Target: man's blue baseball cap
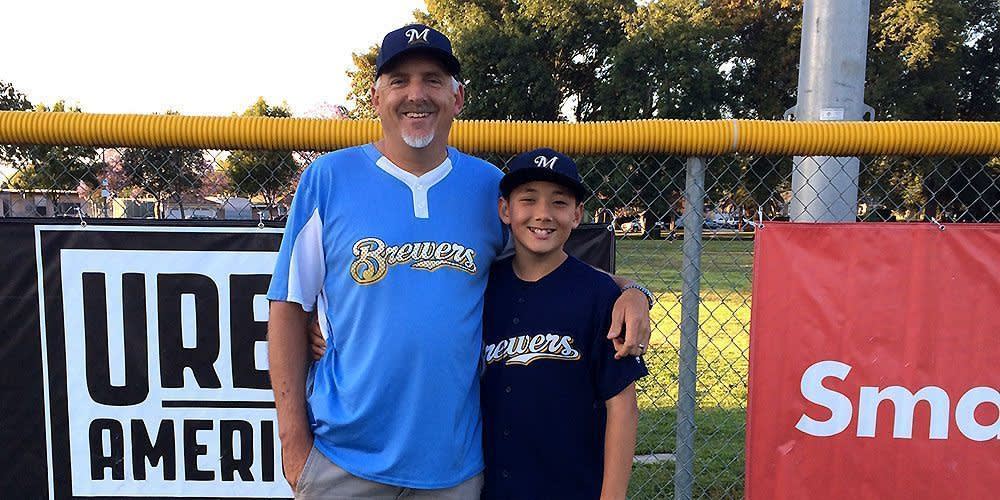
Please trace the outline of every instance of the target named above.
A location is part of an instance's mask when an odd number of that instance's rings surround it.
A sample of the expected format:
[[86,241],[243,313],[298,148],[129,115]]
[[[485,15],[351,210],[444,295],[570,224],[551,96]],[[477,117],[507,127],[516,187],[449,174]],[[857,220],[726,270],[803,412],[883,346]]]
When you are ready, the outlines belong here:
[[546,181],[556,183],[570,188],[576,197],[578,202],[582,202],[590,194],[581,181],[577,166],[571,158],[557,151],[547,148],[540,148],[518,155],[508,163],[508,173],[501,179],[500,188],[503,198],[509,198],[511,192],[517,187],[523,184],[534,181]]
[[443,33],[421,24],[410,24],[389,33],[384,37],[376,59],[376,78],[382,74],[391,64],[397,61],[405,54],[423,53],[431,56],[439,60],[451,75],[458,76],[460,69],[460,63],[453,54],[450,40]]

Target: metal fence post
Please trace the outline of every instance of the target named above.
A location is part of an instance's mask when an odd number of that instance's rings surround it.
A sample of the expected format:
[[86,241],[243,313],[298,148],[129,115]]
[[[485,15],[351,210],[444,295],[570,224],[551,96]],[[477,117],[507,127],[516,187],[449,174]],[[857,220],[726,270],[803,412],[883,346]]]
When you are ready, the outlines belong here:
[[[827,121],[864,120],[866,114],[874,120],[874,110],[863,103],[864,91],[869,10],[869,0],[806,0],[803,5],[802,37],[796,106],[787,112],[800,121]],[[788,214],[793,222],[854,222],[857,215],[859,159],[855,157],[807,157],[795,156],[792,178],[792,198]]]
[[694,417],[696,402],[696,371],[697,367],[702,243],[702,226],[704,222],[705,173],[705,159],[690,156],[686,163],[685,209],[683,216],[684,234],[683,247],[682,281],[679,370],[679,382],[677,416],[675,486],[675,500],[691,500],[694,480],[694,446],[695,430]]

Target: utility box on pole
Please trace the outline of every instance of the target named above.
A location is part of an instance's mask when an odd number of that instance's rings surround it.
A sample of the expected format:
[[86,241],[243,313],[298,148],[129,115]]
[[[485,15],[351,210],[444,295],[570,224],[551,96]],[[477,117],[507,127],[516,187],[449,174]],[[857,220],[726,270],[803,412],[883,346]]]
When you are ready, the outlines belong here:
[[[869,13],[869,0],[805,0],[803,6],[802,35],[798,81],[797,105],[786,112],[786,118],[801,121],[853,121],[874,119],[874,110],[864,103],[864,91]],[[857,216],[859,159],[849,157],[794,157],[792,177],[792,198],[789,210],[790,220],[802,222],[854,222]]]

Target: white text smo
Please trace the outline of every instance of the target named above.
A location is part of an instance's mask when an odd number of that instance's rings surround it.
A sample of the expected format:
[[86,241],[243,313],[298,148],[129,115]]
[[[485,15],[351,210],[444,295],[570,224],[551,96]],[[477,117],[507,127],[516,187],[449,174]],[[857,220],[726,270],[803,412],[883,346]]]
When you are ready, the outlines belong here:
[[[898,385],[882,388],[875,386],[861,386],[858,397],[856,436],[872,438],[876,435],[877,410],[882,402],[891,401],[894,411],[892,438],[912,439],[915,406],[919,402],[926,402],[930,407],[929,439],[941,440],[948,439],[952,408],[950,395],[941,387],[927,386],[914,392]],[[847,430],[854,418],[854,408],[851,398],[841,393],[823,386],[823,381],[830,377],[845,381],[852,368],[850,365],[834,360],[824,360],[811,365],[803,374],[800,387],[802,396],[811,403],[825,408],[831,412],[830,419],[817,420],[803,414],[795,427],[806,434],[819,437],[835,436]],[[954,407],[954,419],[956,426],[962,435],[973,441],[986,441],[1000,438],[1000,418],[985,425],[977,421],[974,415],[979,405],[990,404],[1000,408],[1000,392],[990,387],[973,387],[960,396]]]

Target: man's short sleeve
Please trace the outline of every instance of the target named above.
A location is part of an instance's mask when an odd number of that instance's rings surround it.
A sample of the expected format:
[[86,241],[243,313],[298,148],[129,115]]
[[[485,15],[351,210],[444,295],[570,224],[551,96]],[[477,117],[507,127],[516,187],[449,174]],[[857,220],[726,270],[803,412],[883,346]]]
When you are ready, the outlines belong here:
[[325,276],[325,256],[323,246],[323,225],[321,203],[318,193],[318,160],[303,172],[288,215],[279,251],[267,296],[269,300],[293,302],[300,304],[305,311],[312,311],[322,288]]
[[610,326],[611,309],[615,300],[611,300],[608,304],[606,314],[602,315],[601,328],[597,333],[592,347],[593,359],[594,381],[596,393],[600,400],[606,401],[617,395],[630,384],[648,374],[647,369],[642,358],[629,356],[621,359],[615,359],[615,350],[612,341],[606,338],[605,334]]

